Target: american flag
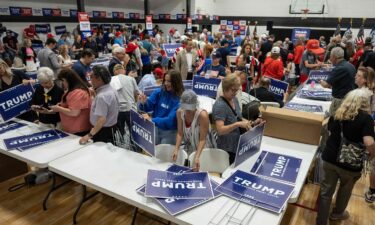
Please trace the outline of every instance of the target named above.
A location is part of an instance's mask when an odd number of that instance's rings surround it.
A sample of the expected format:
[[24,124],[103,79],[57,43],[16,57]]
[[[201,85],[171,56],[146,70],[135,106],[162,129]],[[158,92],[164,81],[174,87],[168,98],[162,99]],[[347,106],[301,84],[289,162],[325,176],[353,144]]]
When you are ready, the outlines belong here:
[[361,25],[356,38],[356,43],[360,43],[358,42],[364,43],[364,26],[363,24]]
[[350,34],[352,34],[351,27],[351,26],[350,24],[344,34],[344,37],[346,37]]
[[334,36],[340,35],[341,29],[340,23],[338,23],[336,29],[334,33]]
[[251,26],[247,25],[245,36],[248,37],[250,37],[250,27]]

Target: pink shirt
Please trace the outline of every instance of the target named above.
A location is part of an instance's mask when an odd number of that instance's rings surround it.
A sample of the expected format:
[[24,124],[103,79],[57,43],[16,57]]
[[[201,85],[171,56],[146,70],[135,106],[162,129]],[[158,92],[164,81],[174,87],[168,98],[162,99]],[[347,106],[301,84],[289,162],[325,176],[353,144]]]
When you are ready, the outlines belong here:
[[27,57],[26,61],[34,61],[33,56],[34,58],[34,56],[33,52],[31,48],[27,47],[26,49],[26,53]]
[[76,117],[69,116],[62,113],[60,113],[61,122],[62,130],[66,132],[73,133],[88,131],[91,129],[90,119],[90,115],[91,101],[92,103],[91,97],[85,90],[79,89],[75,89],[68,94],[66,98],[66,102],[61,102],[60,106],[74,110],[81,110],[80,114]]

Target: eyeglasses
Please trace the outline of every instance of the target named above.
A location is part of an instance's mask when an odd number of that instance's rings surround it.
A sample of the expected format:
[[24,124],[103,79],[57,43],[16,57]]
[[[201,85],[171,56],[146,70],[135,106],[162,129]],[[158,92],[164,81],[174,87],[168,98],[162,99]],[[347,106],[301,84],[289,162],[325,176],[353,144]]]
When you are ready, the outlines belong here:
[[231,89],[232,93],[237,93],[239,90],[239,88],[231,88],[230,91]]

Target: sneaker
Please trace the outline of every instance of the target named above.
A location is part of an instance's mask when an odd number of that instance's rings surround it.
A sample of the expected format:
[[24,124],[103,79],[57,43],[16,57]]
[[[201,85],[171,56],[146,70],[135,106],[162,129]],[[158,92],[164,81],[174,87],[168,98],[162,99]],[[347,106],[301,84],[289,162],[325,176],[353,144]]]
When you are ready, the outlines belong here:
[[349,218],[350,217],[349,212],[345,210],[343,213],[339,214],[335,213],[331,213],[330,217],[328,218],[331,220],[345,220]]
[[365,193],[365,201],[369,203],[373,203],[375,200],[375,191],[373,194],[369,189],[369,191]]

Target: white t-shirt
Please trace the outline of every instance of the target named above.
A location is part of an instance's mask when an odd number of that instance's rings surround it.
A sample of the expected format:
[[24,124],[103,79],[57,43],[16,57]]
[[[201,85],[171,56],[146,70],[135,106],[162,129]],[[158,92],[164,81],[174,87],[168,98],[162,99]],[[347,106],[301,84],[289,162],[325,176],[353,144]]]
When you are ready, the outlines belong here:
[[192,53],[190,52],[186,52],[186,57],[188,69],[188,72],[192,72]]
[[135,109],[137,108],[135,99],[134,95],[139,93],[139,90],[136,82],[134,78],[132,77],[120,74],[112,77],[110,84],[117,92],[119,97],[119,111],[122,112],[130,111],[131,109]]

